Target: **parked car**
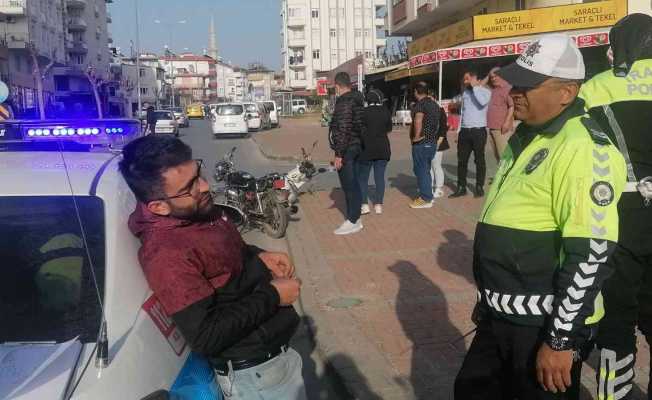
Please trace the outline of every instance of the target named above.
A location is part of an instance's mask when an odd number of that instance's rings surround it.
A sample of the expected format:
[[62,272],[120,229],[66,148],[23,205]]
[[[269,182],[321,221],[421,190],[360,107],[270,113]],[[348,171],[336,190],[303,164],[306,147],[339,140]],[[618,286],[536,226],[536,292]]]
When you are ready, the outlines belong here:
[[249,131],[248,120],[248,114],[245,110],[245,105],[238,103],[224,103],[216,105],[216,106],[212,116],[212,131],[214,136],[216,137],[223,134],[239,134],[243,136],[247,136]]
[[277,106],[275,101],[263,101],[264,105],[268,108],[270,114],[270,118],[272,127],[280,127],[280,111],[278,107]]
[[303,114],[306,112],[307,108],[307,104],[305,99],[293,99],[292,102],[292,112],[294,113]]
[[264,112],[261,108],[259,104],[251,102],[247,102],[242,104],[244,105],[247,118],[247,122],[249,130],[260,130],[264,128]]
[[154,113],[156,119],[156,123],[155,130],[156,134],[166,133],[169,134],[173,134],[178,137],[179,135],[179,124],[173,112],[166,110],[155,110]]
[[186,114],[188,118],[190,118],[203,119],[205,115],[204,112],[204,108],[203,104],[199,103],[193,103],[195,104],[191,104],[186,107]]
[[186,115],[181,107],[176,107],[169,109],[173,112],[176,119],[179,125],[179,127],[189,127],[190,125],[189,119]]

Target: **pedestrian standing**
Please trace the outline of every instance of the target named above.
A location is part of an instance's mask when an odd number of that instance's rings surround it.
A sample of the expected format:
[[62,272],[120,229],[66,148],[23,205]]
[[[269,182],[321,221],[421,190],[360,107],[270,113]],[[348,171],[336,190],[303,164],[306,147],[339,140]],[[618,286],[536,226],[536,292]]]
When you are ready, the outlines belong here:
[[603,315],[600,288],[612,271],[607,263],[618,239],[618,214],[616,205],[626,181],[626,169],[624,159],[596,122],[585,113],[583,100],[576,98],[586,73],[582,56],[573,39],[564,34],[550,34],[533,41],[515,63],[497,72],[513,86],[515,117],[521,121],[501,160],[496,183],[491,187],[475,232],[473,270],[478,290],[478,303],[474,312],[477,331],[455,382],[455,400],[495,399],[542,400],[578,400],[582,362],[588,354],[597,323]]
[[[604,297],[605,316],[601,323],[596,340],[601,360],[598,375],[598,399],[631,399],[633,394],[632,386],[634,378],[637,349],[636,325],[645,336],[648,344],[652,344],[652,206],[652,141],[649,133],[652,122],[652,97],[649,92],[652,85],[652,17],[642,14],[631,14],[620,21],[611,29],[610,40],[613,57],[613,68],[595,76],[583,86],[580,96],[586,101],[586,107],[625,157],[627,163],[628,181],[618,207],[620,218],[620,239],[613,256],[609,261],[615,270],[614,275],[605,282],[602,293]],[[648,386],[648,396],[652,396],[652,386]]]
[[329,139],[331,147],[334,151],[335,157],[333,164],[338,172],[341,186],[345,196],[346,206],[346,220],[333,232],[337,235],[346,235],[356,233],[364,228],[360,219],[362,202],[358,174],[357,162],[362,151],[361,142],[361,137],[364,127],[363,123],[364,103],[363,97],[357,92],[351,91],[351,81],[348,73],[340,72],[335,76],[335,86],[338,97],[334,109],[329,131]]
[[499,162],[502,154],[513,131],[514,125],[514,117],[513,119],[514,106],[513,101],[509,93],[512,87],[496,73],[501,69],[497,67],[491,70],[489,74],[489,82],[491,89],[491,98],[488,106],[487,117],[487,124],[492,142],[492,148],[497,162]]
[[433,206],[433,195],[431,169],[432,163],[436,153],[436,143],[440,117],[439,108],[438,104],[429,96],[429,89],[426,82],[420,82],[415,85],[414,94],[417,101],[413,111],[414,115],[410,138],[412,146],[413,170],[417,180],[418,192],[418,196],[410,203],[410,207],[415,209],[430,208]]
[[[450,147],[448,140],[448,116],[444,109],[438,104],[440,116],[437,138],[437,144],[436,153],[431,165],[432,173],[433,198],[440,198],[444,196],[444,192],[445,176],[442,164],[443,160],[443,152],[449,149]],[[435,101],[434,96],[432,101]]]
[[147,103],[145,103],[146,111],[146,133],[149,131],[150,134],[155,134],[155,132],[157,120],[155,109],[151,104]]
[[486,173],[485,150],[487,139],[487,114],[488,106],[491,96],[491,91],[485,87],[483,81],[479,80],[477,72],[473,71],[464,72],[462,84],[463,88],[461,110],[461,127],[458,138],[458,186],[456,191],[448,197],[455,198],[467,195],[467,181],[468,163],[471,153],[473,153],[476,167],[476,184],[475,197],[484,197],[484,186]]
[[388,135],[392,130],[392,124],[391,115],[383,103],[383,94],[376,90],[371,90],[367,97],[368,106],[364,109],[364,124],[365,128],[362,135],[363,150],[358,163],[362,203],[361,213],[366,214],[370,213],[368,190],[368,183],[371,171],[373,168],[375,186],[374,209],[376,214],[381,214],[384,199],[385,185],[385,172],[391,156],[391,150]]

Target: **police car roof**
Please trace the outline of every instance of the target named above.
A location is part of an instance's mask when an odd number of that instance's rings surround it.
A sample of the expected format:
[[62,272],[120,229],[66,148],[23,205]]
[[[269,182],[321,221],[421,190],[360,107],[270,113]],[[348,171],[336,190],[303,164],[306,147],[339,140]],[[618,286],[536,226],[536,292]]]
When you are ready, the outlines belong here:
[[[118,178],[117,162],[118,154],[109,152],[73,152],[69,153],[51,152],[19,152],[0,152],[0,181],[2,185],[0,196],[34,196],[71,195],[70,183],[75,195],[82,196],[95,195],[100,181],[113,180]],[[69,184],[68,174],[70,178]]]

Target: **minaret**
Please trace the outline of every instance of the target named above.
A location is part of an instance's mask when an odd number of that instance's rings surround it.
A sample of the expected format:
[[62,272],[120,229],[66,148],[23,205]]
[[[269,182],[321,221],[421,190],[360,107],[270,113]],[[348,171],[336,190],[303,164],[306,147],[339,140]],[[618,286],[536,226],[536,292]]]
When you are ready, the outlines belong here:
[[209,39],[208,54],[212,59],[218,60],[218,56],[217,37],[215,30],[214,16],[212,14],[209,29]]

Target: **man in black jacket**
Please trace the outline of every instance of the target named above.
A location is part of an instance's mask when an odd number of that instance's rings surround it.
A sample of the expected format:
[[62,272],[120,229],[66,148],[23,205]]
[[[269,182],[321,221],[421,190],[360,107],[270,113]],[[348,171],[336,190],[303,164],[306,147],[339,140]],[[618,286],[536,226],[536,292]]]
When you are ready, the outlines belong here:
[[335,78],[335,86],[338,96],[330,126],[329,138],[331,147],[335,153],[334,165],[338,172],[342,189],[345,195],[346,203],[346,220],[334,233],[338,235],[346,235],[359,232],[363,227],[360,219],[362,202],[358,176],[357,160],[362,150],[361,145],[361,136],[363,128],[363,120],[364,102],[363,97],[360,93],[351,91],[351,83],[349,74],[340,71]]
[[301,356],[287,345],[300,321],[292,305],[299,295],[300,282],[294,275],[294,268],[286,254],[268,252],[245,244],[236,228],[215,212],[208,184],[201,174],[201,160],[192,160],[192,150],[177,138],[150,135],[136,140],[125,147],[119,169],[140,203],[129,220],[129,228],[142,242],[139,259],[148,283],[166,311],[177,325],[193,351],[206,357],[214,368],[222,391],[229,400],[245,400],[263,398],[302,400],[306,397],[301,371]]

